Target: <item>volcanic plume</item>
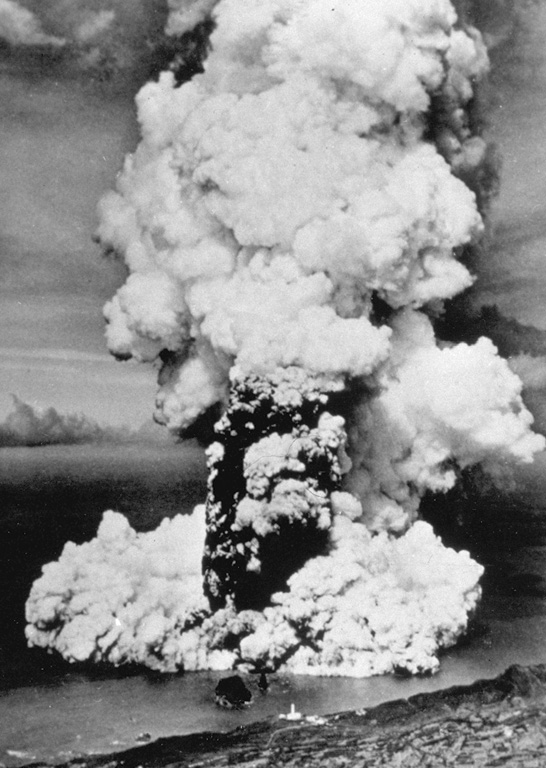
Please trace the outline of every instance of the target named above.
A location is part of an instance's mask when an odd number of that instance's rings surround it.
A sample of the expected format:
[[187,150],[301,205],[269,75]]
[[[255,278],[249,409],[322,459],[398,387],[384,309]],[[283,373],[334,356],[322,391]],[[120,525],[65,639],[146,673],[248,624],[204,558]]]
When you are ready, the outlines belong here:
[[96,540],[79,548],[68,544],[59,562],[46,566],[27,603],[29,642],[58,649],[68,658],[137,661],[161,670],[280,666],[301,673],[363,676],[401,669],[415,673],[437,669],[437,652],[460,638],[479,599],[481,567],[466,553],[447,549],[418,514],[423,493],[450,490],[462,469],[479,463],[487,470],[510,462],[528,462],[545,445],[521,399],[521,383],[486,337],[473,344],[449,344],[435,339],[434,322],[444,303],[473,284],[463,256],[484,230],[479,206],[488,196],[477,180],[489,158],[486,144],[474,129],[469,110],[475,84],[487,71],[487,54],[478,32],[461,24],[449,0],[222,0],[196,3],[171,2],[170,34],[183,34],[212,14],[214,28],[203,72],[179,87],[175,71],[165,72],[136,96],[142,140],[120,175],[117,188],[101,201],[99,234],[103,244],[124,256],[129,278],[105,308],[108,345],[115,356],[160,364],[156,418],[178,434],[196,428],[211,412],[220,415],[208,453],[210,474],[206,511],[199,507],[192,521],[176,518],[156,533],[138,534],[113,513],[107,513]]

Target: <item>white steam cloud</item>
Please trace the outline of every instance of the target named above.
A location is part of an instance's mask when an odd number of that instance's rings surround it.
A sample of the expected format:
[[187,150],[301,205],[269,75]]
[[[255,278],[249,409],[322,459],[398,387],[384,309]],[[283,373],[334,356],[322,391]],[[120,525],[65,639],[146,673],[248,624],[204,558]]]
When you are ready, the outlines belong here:
[[362,500],[368,526],[374,530],[403,530],[415,518],[421,497],[426,490],[445,491],[454,486],[457,478],[455,466],[462,468],[479,463],[492,469],[506,461],[526,462],[544,446],[544,439],[530,430],[533,418],[522,402],[520,380],[500,357],[490,339],[482,338],[474,345],[437,346],[430,321],[423,314],[404,309],[392,322],[394,334],[390,360],[378,376],[379,394],[359,405],[357,417],[349,429],[353,455],[353,466],[346,479],[346,487]]
[[[225,410],[209,453],[209,495],[198,543],[204,543],[204,584],[199,579],[191,527],[200,519],[165,523],[158,534],[138,535],[109,512],[94,543],[68,548],[34,585],[27,607],[29,642],[59,649],[68,659],[136,660],[162,670],[224,668],[242,664],[316,674],[368,675],[402,669],[417,673],[438,668],[437,650],[457,642],[479,600],[481,567],[465,553],[446,549],[417,514],[423,493],[451,489],[461,468],[480,463],[493,469],[497,462],[529,462],[544,445],[521,398],[521,383],[487,338],[472,345],[438,343],[430,317],[474,280],[459,257],[483,229],[474,194],[456,174],[479,174],[486,143],[472,132],[466,108],[475,82],[487,70],[487,57],[478,32],[460,27],[449,0],[285,0],[172,3],[168,30],[182,34],[212,9],[216,24],[204,73],[179,88],[171,72],[143,88],[136,99],[143,140],[123,168],[117,188],[100,202],[100,238],[124,256],[131,275],[106,308],[108,346],[117,357],[161,362],[156,416],[175,432],[183,431],[212,406]],[[176,547],[181,560],[166,574],[160,573],[165,548]],[[426,131],[437,112],[434,143]],[[107,588],[93,573],[109,572]],[[285,562],[288,570],[279,584],[278,569]],[[114,595],[110,584],[129,585]]]
[[474,38],[450,29],[455,17],[450,4],[344,2],[332,11],[329,3],[263,3],[258,9],[240,0],[216,6],[217,25],[205,73],[179,89],[170,73],[142,89],[137,99],[144,140],[126,165],[118,191],[102,200],[100,236],[124,255],[133,275],[106,309],[109,345],[114,354],[151,361],[163,349],[180,353],[181,363],[171,370],[158,399],[165,420],[172,428],[184,428],[194,419],[195,405],[187,379],[198,377],[202,411],[224,397],[234,361],[246,371],[269,373],[277,366],[295,365],[336,375],[368,375],[388,356],[390,329],[374,327],[369,320],[372,291],[396,308],[452,297],[472,283],[472,276],[454,256],[454,249],[468,243],[482,228],[473,193],[455,177],[433,146],[423,141],[420,115],[430,105],[428,91],[444,86],[458,109],[470,94],[469,80],[485,69],[486,55]]
[[[138,534],[132,529],[124,516],[113,512],[106,512],[95,540],[79,547],[71,543],[67,544],[60,562],[49,564],[27,604],[27,618],[38,627],[29,629],[28,636],[32,643],[46,647],[54,642],[56,647],[71,660],[106,659],[116,664],[134,661],[161,668],[157,654],[161,649],[168,658],[173,654],[172,668],[183,652],[176,647],[181,632],[194,616],[206,612],[207,604],[201,590],[201,560],[204,535],[204,517],[202,508],[190,517],[178,516],[172,520],[166,520],[151,534]],[[75,589],[71,596],[62,596],[67,583],[75,584]],[[59,632],[59,619],[63,626]]]
[[[313,559],[291,579],[289,592],[273,595],[273,605],[263,612],[223,609],[210,616],[202,587],[201,561],[205,532],[204,507],[197,507],[193,516],[166,520],[152,533],[137,534],[122,515],[106,511],[95,540],[80,546],[67,544],[59,561],[46,565],[27,603],[27,638],[32,645],[55,648],[71,661],[107,661],[114,664],[139,663],[160,671],[223,669],[246,663],[274,667],[284,660],[286,669],[303,674],[367,676],[389,672],[396,668],[417,672],[437,669],[437,648],[452,645],[466,626],[468,612],[475,608],[479,595],[477,581],[483,569],[465,553],[458,554],[444,547],[428,525],[420,521],[401,538],[391,539],[385,534],[372,537],[363,525],[354,522],[341,510],[348,499],[341,499],[332,530],[332,551],[328,556]],[[226,638],[245,635],[238,650],[226,650]],[[320,636],[318,652],[309,642]]]

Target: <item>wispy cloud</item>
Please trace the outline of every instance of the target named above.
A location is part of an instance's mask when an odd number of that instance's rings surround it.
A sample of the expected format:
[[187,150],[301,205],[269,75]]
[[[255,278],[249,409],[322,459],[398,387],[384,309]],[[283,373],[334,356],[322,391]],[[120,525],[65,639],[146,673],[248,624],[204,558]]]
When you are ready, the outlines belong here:
[[526,388],[539,390],[546,388],[546,355],[536,356],[528,354],[519,354],[510,358],[508,362],[510,367],[519,377]]
[[43,361],[70,362],[80,362],[85,363],[90,362],[103,363],[107,363],[111,361],[111,355],[66,349],[27,349],[0,347],[0,360],[5,359],[20,359],[36,361],[39,360]]
[[167,8],[164,0],[0,0],[0,39],[11,48],[11,52],[25,49],[26,53],[37,47],[50,46],[54,61],[60,52],[62,60],[83,70],[90,71],[105,80],[120,72],[127,73],[150,55],[149,41],[162,34],[167,18]]
[[76,29],[75,33],[77,39],[84,43],[91,41],[107,31],[111,27],[114,22],[116,15],[113,10],[104,10],[91,13],[85,17]]
[[13,46],[45,46],[62,47],[66,41],[62,38],[45,33],[39,20],[36,15],[13,0],[0,0],[0,38]]

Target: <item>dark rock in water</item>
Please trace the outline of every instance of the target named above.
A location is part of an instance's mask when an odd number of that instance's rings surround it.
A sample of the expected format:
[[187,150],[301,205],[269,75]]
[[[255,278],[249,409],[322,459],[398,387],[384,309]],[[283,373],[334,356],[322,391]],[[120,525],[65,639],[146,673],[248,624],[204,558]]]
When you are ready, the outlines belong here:
[[269,687],[269,683],[266,675],[265,672],[261,672],[259,680],[258,683],[258,687],[261,691],[265,693],[268,689]]
[[[79,757],[64,764],[65,768],[163,768],[192,765],[215,767],[274,765],[278,768],[322,768],[326,766],[360,766],[416,768],[420,766],[509,766],[513,768],[544,768],[546,744],[546,664],[532,667],[513,666],[494,680],[480,680],[472,684],[383,703],[376,707],[321,717],[308,717],[298,724],[272,718],[237,728],[229,733],[203,733],[165,738],[115,754]],[[241,678],[227,678],[219,683],[221,690],[231,680]]]
[[252,698],[252,694],[239,676],[235,675],[220,680],[215,689],[215,700],[217,705],[230,709],[239,709],[249,704]]

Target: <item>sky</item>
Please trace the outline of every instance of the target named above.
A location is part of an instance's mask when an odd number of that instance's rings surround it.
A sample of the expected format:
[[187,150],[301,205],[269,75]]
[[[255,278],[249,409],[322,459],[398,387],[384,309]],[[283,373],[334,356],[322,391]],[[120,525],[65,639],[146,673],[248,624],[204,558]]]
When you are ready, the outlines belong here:
[[489,125],[488,136],[498,145],[502,161],[500,190],[492,211],[494,238],[476,285],[475,299],[480,304],[496,303],[504,314],[546,331],[546,258],[546,51],[543,43],[546,38],[546,3],[541,0],[528,6],[518,36],[512,35],[512,45],[499,46],[497,52],[493,52],[494,68],[491,74],[490,110],[487,116]]
[[139,424],[152,416],[156,372],[140,365],[115,362],[106,352],[102,306],[124,281],[124,266],[103,256],[93,237],[96,224],[96,204],[103,193],[112,188],[125,154],[135,148],[138,138],[133,99],[143,79],[142,49],[149,31],[165,21],[164,3],[43,0],[39,3],[0,0],[0,129],[2,136],[0,149],[0,418],[12,408],[12,393],[36,407],[53,406],[64,411],[81,411],[105,424]]

